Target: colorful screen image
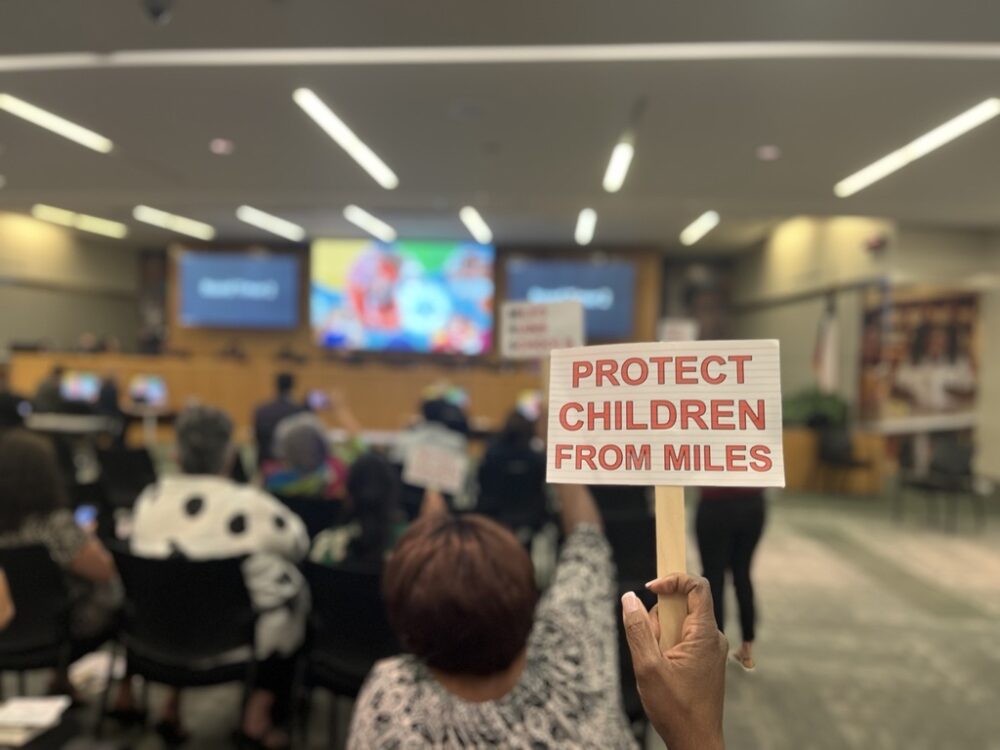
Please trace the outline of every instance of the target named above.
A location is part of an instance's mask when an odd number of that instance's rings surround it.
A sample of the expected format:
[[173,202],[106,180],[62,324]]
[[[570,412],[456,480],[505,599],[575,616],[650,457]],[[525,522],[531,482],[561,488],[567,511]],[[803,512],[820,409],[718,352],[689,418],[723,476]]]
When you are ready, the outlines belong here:
[[318,342],[326,348],[387,351],[480,354],[488,352],[492,344],[494,281],[493,276],[494,248],[473,243],[402,241],[388,244],[365,240],[318,240],[312,245],[311,296],[311,321]]
[[63,376],[60,387],[61,397],[67,401],[92,403],[96,401],[100,392],[101,380],[97,373],[81,371],[67,371]]
[[179,321],[185,327],[255,328],[282,329],[297,327],[299,320],[299,288],[300,280],[299,259],[293,255],[220,252],[199,252],[187,251],[181,255],[178,264],[180,292]]
[[168,395],[166,383],[162,377],[157,375],[137,374],[130,379],[129,386],[129,395],[134,404],[160,408],[167,406]]
[[628,262],[616,262],[558,261],[511,258],[506,265],[507,298],[511,300],[544,303],[570,299],[579,300],[584,308],[586,341],[629,339],[633,334],[633,318],[635,275],[635,266]]

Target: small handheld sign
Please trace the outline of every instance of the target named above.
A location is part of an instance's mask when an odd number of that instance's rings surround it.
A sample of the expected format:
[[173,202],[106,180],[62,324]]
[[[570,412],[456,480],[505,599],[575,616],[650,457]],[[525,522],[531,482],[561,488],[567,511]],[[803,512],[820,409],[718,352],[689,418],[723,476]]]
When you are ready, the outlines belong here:
[[[547,481],[554,483],[654,485],[657,537],[657,576],[686,571],[686,533],[683,486],[784,486],[781,415],[779,348],[776,340],[686,341],[626,344],[554,350],[550,358]],[[683,598],[660,598],[661,647],[668,648],[678,642],[687,606]]]
[[469,460],[462,440],[450,440],[453,436],[444,432],[442,435],[432,434],[422,434],[420,440],[412,441],[406,448],[402,476],[404,483],[416,487],[428,488],[453,495],[458,494],[464,489]]
[[584,311],[581,303],[576,299],[549,303],[538,303],[514,301],[505,301],[501,307],[500,325],[501,355],[508,359],[535,359],[546,357],[552,349],[583,346],[584,342]]

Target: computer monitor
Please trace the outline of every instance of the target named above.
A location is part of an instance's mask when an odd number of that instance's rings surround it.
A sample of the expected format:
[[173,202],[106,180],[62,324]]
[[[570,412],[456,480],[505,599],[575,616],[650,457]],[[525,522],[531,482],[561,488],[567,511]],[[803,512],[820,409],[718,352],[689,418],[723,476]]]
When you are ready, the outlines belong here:
[[97,401],[101,386],[101,380],[98,374],[93,372],[71,370],[64,373],[60,386],[60,392],[63,399],[68,402],[87,403],[93,403]]
[[129,397],[135,405],[156,408],[165,408],[168,400],[168,392],[164,377],[154,374],[137,374],[130,379],[128,389]]

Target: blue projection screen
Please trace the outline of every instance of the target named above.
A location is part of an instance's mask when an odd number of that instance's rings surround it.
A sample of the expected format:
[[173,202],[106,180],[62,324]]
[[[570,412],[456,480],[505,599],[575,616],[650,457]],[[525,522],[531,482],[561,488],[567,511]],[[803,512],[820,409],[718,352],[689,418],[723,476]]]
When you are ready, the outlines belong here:
[[299,322],[300,266],[298,257],[288,255],[260,255],[244,253],[198,252],[187,251],[181,255],[178,266],[180,289],[179,323],[186,327],[247,328],[283,329],[296,327]]
[[588,343],[594,340],[630,339],[633,334],[633,297],[635,282],[635,269],[631,263],[622,262],[593,263],[582,261],[559,261],[512,259],[507,262],[506,283],[506,295],[509,300],[524,300],[541,303],[575,299],[582,303],[585,314],[585,333]]

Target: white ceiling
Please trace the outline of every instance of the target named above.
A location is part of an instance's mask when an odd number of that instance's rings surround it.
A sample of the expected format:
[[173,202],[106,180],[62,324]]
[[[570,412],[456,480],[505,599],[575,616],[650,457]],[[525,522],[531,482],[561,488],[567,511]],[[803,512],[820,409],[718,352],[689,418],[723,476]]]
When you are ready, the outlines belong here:
[[[112,155],[96,154],[0,112],[1,210],[24,211],[38,201],[128,222],[139,242],[164,242],[172,235],[133,223],[130,207],[142,202],[215,224],[224,239],[270,241],[270,237],[234,220],[235,207],[245,202],[303,224],[312,236],[355,236],[359,232],[340,217],[343,205],[355,202],[393,224],[404,237],[467,237],[456,213],[467,202],[477,206],[501,244],[571,243],[576,213],[586,205],[599,211],[595,248],[627,244],[674,245],[680,229],[707,208],[719,210],[723,222],[704,245],[728,248],[753,242],[777,218],[803,213],[881,215],[910,222],[983,228],[1000,226],[1000,118],[846,201],[833,196],[834,182],[988,96],[1000,95],[1000,4],[962,0],[887,0],[878,4],[837,0],[774,0],[770,2],[546,0],[542,2],[255,0],[179,0],[171,23],[156,27],[143,16],[140,0],[36,0],[0,4],[0,92],[9,92],[92,128],[116,142]],[[135,67],[116,57],[38,57],[58,53],[225,48],[334,48],[514,45],[590,45],[762,41],[816,41],[971,42],[945,48],[879,46],[889,57],[877,60],[847,48],[761,46],[765,58],[792,52],[796,58],[501,63],[179,66],[176,59]],[[400,176],[399,189],[383,191],[293,104],[290,93],[301,85],[318,92]],[[607,158],[639,97],[648,103],[636,133],[636,160],[621,193],[608,196],[600,187]],[[237,151],[229,158],[210,155],[207,142],[218,136],[234,139]],[[711,57],[732,52],[733,46],[654,49],[660,59],[682,49]],[[770,164],[757,161],[754,149],[765,142],[780,145],[784,158]]]

